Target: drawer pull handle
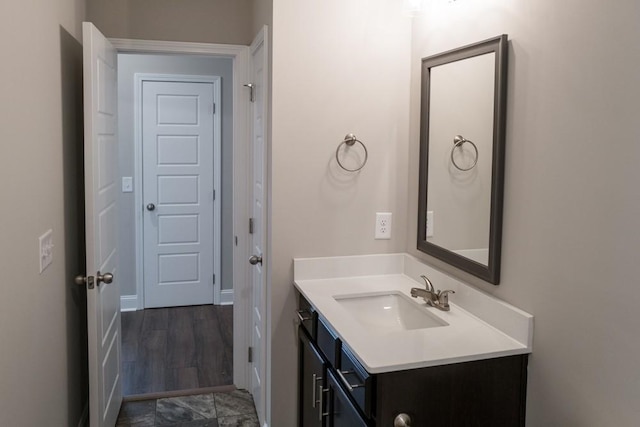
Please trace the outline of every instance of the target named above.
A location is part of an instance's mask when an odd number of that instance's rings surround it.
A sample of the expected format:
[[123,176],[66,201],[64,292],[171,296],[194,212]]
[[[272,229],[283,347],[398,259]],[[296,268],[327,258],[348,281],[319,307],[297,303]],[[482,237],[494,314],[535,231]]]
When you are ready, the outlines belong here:
[[312,317],[305,317],[304,318],[303,313],[308,313],[308,311],[304,310],[299,310],[296,312],[297,316],[301,322],[304,322],[312,319]]
[[322,381],[323,377],[318,377],[316,373],[312,374],[312,382],[313,386],[312,393],[312,407],[316,409],[316,403],[320,403],[320,402],[317,398],[316,393],[317,383],[318,381]]
[[323,410],[324,403],[323,402],[323,395],[324,393],[329,391],[329,389],[323,389],[322,385],[321,383],[318,387],[319,395],[319,399],[318,401],[319,405],[319,409],[318,413],[319,417],[318,416],[318,421],[322,422],[324,417],[329,415],[329,413],[328,412],[324,413]]
[[337,373],[340,379],[348,390],[349,392],[353,392],[354,388],[359,388],[364,386],[364,384],[350,384],[350,382],[345,378],[344,374],[355,374],[354,371],[345,371],[337,370]]

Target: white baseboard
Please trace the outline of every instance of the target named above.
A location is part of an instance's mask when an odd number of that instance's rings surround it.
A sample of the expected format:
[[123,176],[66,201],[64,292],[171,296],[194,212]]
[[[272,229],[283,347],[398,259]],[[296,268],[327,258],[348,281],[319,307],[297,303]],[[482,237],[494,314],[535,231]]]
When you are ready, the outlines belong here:
[[[121,297],[121,312],[135,311],[138,310],[138,295],[125,295]],[[234,293],[233,290],[222,290],[220,297],[220,305],[233,305],[233,297]]]
[[138,310],[138,296],[136,295],[124,295],[122,296],[121,297],[121,312],[135,311]]
[[88,401],[85,405],[79,421],[78,423],[78,427],[84,427],[88,426],[88,418],[89,404]]
[[228,289],[230,290],[221,290],[220,299],[220,305],[233,305],[233,297],[234,293],[233,289]]

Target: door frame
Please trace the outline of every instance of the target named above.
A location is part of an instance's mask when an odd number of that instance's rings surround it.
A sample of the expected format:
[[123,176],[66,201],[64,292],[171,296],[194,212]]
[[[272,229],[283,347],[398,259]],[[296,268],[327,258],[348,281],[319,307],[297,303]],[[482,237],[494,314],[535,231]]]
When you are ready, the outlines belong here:
[[118,53],[144,53],[193,55],[228,58],[233,60],[233,161],[233,229],[234,234],[233,273],[234,304],[233,317],[234,330],[233,337],[233,375],[234,385],[239,388],[247,389],[250,384],[250,367],[247,357],[247,350],[250,345],[250,324],[247,320],[251,305],[248,277],[249,238],[248,234],[249,210],[249,194],[248,187],[249,181],[244,172],[250,167],[249,158],[249,142],[250,130],[248,89],[243,86],[247,81],[249,66],[249,46],[238,45],[141,40],[114,38],[108,38]]
[[222,162],[221,157],[222,136],[221,131],[221,116],[222,112],[221,103],[221,76],[208,76],[158,73],[134,73],[134,82],[134,182],[138,184],[134,186],[135,213],[136,257],[135,267],[136,273],[136,289],[138,310],[145,308],[144,279],[144,214],[142,210],[144,205],[143,190],[143,167],[144,161],[142,143],[143,139],[142,118],[142,96],[143,82],[148,81],[163,82],[208,83],[212,84],[214,91],[213,100],[216,110],[214,115],[213,150],[213,185],[215,197],[213,209],[213,229],[215,237],[213,243],[213,274],[216,279],[213,285],[213,304],[220,304],[221,294],[221,175]]

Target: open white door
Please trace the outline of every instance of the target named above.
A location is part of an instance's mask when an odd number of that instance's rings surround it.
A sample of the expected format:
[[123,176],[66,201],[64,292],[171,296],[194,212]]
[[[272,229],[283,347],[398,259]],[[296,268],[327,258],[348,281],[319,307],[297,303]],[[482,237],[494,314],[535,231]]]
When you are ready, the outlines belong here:
[[267,30],[265,26],[256,37],[250,48],[251,57],[250,61],[251,95],[252,106],[251,110],[252,130],[251,147],[253,160],[252,197],[252,214],[250,246],[253,253],[249,262],[255,266],[251,269],[252,301],[251,346],[252,350],[251,371],[251,390],[259,419],[260,425],[265,425],[266,410],[266,361],[267,347],[266,330],[267,326],[266,313],[266,276],[262,258],[267,257],[266,250],[267,199],[266,156],[266,142],[267,134],[266,126],[268,75],[268,69],[266,44]]
[[93,24],[85,22],[83,26],[84,105],[85,204],[86,226],[86,260],[87,312],[88,334],[90,427],[114,427],[122,400],[120,350],[120,295],[117,277],[117,184],[117,121],[116,106],[117,58],[115,49]]

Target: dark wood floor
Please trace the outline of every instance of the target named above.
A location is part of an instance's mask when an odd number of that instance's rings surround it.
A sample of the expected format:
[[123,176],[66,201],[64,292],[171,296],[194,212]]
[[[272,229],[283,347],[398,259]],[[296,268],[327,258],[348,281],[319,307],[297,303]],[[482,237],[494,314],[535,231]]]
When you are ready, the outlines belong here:
[[139,311],[122,313],[122,333],[123,391],[125,396],[136,394],[150,393],[229,385],[233,384],[232,370],[233,314],[233,306],[202,305],[198,306],[149,309]]

